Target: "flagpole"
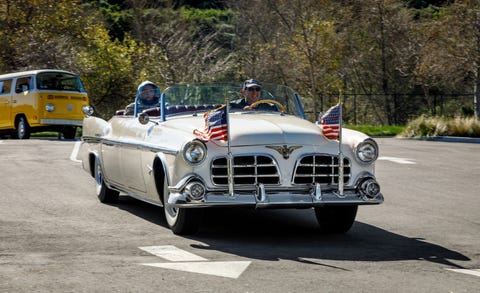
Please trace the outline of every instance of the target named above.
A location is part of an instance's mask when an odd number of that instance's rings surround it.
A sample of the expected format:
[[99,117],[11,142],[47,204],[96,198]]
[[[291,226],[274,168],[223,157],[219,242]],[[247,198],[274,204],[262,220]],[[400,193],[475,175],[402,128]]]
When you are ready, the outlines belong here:
[[338,188],[339,194],[342,198],[344,195],[344,164],[343,160],[342,143],[342,126],[343,122],[342,113],[342,95],[340,91],[339,98],[339,130],[338,145],[339,149],[338,150],[339,169]]
[[227,134],[227,167],[228,181],[229,195],[230,197],[234,197],[234,186],[233,171],[234,173],[233,166],[233,157],[231,152],[230,133],[230,127],[229,116],[230,106],[227,92],[225,95],[226,111]]

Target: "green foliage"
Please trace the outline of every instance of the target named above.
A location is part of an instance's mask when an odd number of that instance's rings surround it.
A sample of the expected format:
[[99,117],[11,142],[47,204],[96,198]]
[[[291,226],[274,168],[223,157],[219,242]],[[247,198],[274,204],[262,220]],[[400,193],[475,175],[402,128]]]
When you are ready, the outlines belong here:
[[472,101],[475,93],[479,96],[480,33],[480,7],[477,1],[433,1],[367,0],[363,1],[295,0],[262,1],[252,0],[231,1],[209,0],[204,1],[102,0],[4,0],[0,2],[0,73],[42,68],[59,68],[79,73],[83,79],[97,112],[106,117],[132,100],[137,86],[141,81],[150,80],[164,87],[173,83],[252,79],[291,85],[304,97],[306,109],[313,116],[333,103],[341,92],[356,97],[355,104],[349,106],[356,122],[380,125],[403,125],[409,118],[425,113],[449,116],[473,114],[480,116],[480,105],[458,99],[435,99],[449,93],[459,93]]
[[2,39],[0,50],[0,59],[4,65],[0,70],[5,71],[17,71],[25,69],[50,68],[60,68],[71,69],[75,66],[77,49],[83,41],[80,36],[83,29],[95,24],[95,16],[84,11],[81,1],[75,1],[61,0],[57,1],[45,0],[32,1],[20,0],[16,1],[8,0],[0,4],[0,35]]
[[124,5],[120,5],[119,3],[110,3],[104,0],[99,0],[97,6],[100,11],[104,16],[107,23],[109,27],[109,35],[114,39],[118,39],[123,42],[125,35],[131,28],[129,19],[131,16],[129,12]]
[[121,43],[118,39],[111,41],[108,32],[105,28],[97,27],[91,27],[83,32],[84,38],[90,40],[89,44],[80,52],[78,61],[81,72],[82,78],[88,90],[92,105],[100,116],[108,117],[112,115],[115,110],[123,108],[134,99],[136,88],[132,85],[138,83],[145,78],[144,68],[144,64],[139,66],[138,61],[148,55],[145,48],[138,44],[127,35]]
[[359,131],[364,133],[370,136],[380,137],[387,136],[395,136],[402,132],[405,128],[404,126],[382,126],[360,125],[345,125],[345,127],[350,129]]
[[230,9],[221,10],[219,9],[198,9],[194,8],[182,7],[180,10],[180,14],[183,19],[187,21],[191,21],[200,24],[210,24],[219,23],[227,21],[231,18],[233,11]]

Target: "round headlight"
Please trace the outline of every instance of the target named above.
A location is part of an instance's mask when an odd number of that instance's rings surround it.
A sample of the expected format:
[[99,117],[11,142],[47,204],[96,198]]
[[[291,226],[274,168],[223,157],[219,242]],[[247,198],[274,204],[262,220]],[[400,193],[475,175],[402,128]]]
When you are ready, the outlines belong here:
[[356,146],[355,151],[356,156],[360,162],[365,163],[371,163],[375,161],[378,157],[378,147],[375,141],[374,140],[369,138],[360,143]]
[[206,156],[207,152],[206,146],[200,141],[198,140],[193,140],[185,145],[183,149],[183,157],[186,162],[190,164],[198,164],[202,162]]
[[82,112],[87,116],[91,116],[94,112],[94,111],[93,107],[88,105],[84,105],[83,107],[82,105]]
[[51,112],[53,112],[55,110],[55,106],[52,104],[49,103],[45,105],[46,111]]

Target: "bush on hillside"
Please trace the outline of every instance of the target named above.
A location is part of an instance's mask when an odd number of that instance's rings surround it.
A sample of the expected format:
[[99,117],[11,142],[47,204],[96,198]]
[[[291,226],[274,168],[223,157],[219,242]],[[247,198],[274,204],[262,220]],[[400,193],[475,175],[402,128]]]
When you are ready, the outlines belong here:
[[479,121],[473,117],[457,117],[453,119],[448,119],[444,117],[430,117],[423,115],[409,122],[405,128],[398,136],[403,137],[424,137],[447,136],[474,137],[480,137],[480,121]]

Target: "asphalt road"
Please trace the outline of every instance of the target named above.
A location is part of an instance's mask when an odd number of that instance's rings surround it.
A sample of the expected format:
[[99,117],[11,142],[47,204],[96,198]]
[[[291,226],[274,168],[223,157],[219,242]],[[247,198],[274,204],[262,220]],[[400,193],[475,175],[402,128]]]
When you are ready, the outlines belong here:
[[160,208],[123,196],[118,204],[102,205],[95,197],[93,180],[72,157],[77,142],[52,139],[0,140],[0,292],[478,292],[480,285],[480,144],[407,140],[382,138],[377,140],[381,149],[381,157],[377,164],[377,174],[386,202],[381,205],[360,207],[356,223],[347,235],[319,235],[312,210],[210,210],[199,234],[188,237],[175,236],[167,227]]

